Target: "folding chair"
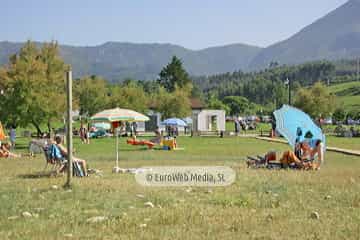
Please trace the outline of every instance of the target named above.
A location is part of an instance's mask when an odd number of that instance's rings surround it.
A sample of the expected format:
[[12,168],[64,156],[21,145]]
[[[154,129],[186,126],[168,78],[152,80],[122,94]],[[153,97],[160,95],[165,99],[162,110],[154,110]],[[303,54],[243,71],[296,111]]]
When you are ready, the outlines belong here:
[[51,166],[52,164],[52,168],[53,172],[55,170],[61,169],[66,162],[66,161],[62,155],[59,148],[54,144],[51,144],[44,147],[43,147],[46,163],[46,164],[43,171],[45,171],[50,163]]

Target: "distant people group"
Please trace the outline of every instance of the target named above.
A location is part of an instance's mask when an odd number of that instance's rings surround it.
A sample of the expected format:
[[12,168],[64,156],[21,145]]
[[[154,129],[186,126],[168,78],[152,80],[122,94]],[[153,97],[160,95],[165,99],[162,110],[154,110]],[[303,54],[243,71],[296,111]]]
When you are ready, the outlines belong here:
[[166,126],[166,131],[168,136],[171,137],[175,137],[179,135],[179,131],[177,126],[173,126],[170,125]]

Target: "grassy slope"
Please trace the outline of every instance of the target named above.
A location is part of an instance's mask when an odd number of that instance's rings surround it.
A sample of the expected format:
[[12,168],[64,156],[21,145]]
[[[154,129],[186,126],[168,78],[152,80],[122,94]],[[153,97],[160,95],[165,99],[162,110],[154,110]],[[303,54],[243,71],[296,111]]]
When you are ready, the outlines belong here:
[[333,85],[329,87],[330,92],[334,93],[335,94],[339,97],[340,103],[344,106],[346,110],[359,110],[360,108],[360,81],[356,81],[358,82],[352,82],[340,84]]
[[[121,141],[120,163],[121,167],[133,167],[155,165],[230,165],[237,171],[236,183],[227,188],[214,188],[210,194],[207,188],[194,188],[190,193],[184,188],[147,188],[139,186],[132,175],[126,174],[116,175],[111,173],[111,169],[114,165],[114,139],[97,139],[90,145],[82,145],[75,141],[78,156],[86,158],[91,166],[104,171],[104,176],[98,178],[94,176],[83,179],[75,179],[75,188],[71,193],[63,190],[51,190],[52,185],[60,186],[65,182],[65,177],[51,178],[27,178],[23,176],[38,171],[44,166],[44,159],[41,155],[33,159],[0,159],[0,195],[2,207],[0,209],[0,239],[63,239],[65,234],[72,234],[72,239],[88,238],[99,239],[245,239],[360,239],[360,209],[360,158],[332,153],[327,154],[326,164],[320,172],[248,170],[244,167],[243,157],[249,154],[263,153],[270,149],[283,150],[288,147],[283,144],[277,144],[242,138],[194,138],[182,137],[177,141],[186,150],[173,152],[169,151],[151,150],[126,145]],[[9,216],[20,215],[22,211],[36,212],[36,208],[44,208],[37,218],[9,220]],[[96,224],[85,223],[87,218],[98,215],[107,216],[109,220]],[[310,219],[310,214],[315,210],[321,215],[319,220]],[[146,208],[142,205],[148,200],[155,204],[156,208]],[[22,152],[26,147],[26,139],[21,139],[19,147]],[[146,223],[148,227],[140,228],[141,223]],[[145,198],[138,198],[136,194],[143,194]],[[329,194],[330,199],[324,199]]]

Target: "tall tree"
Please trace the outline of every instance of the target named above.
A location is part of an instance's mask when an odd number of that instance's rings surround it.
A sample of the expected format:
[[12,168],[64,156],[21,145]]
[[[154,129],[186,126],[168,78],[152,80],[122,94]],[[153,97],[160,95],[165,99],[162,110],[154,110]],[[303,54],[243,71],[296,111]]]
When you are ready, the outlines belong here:
[[331,115],[334,111],[336,107],[336,97],[330,94],[328,90],[321,82],[317,82],[316,84],[309,89],[303,88],[298,91],[297,94],[294,105],[310,115],[315,118],[322,117],[327,117]]
[[126,108],[138,111],[144,113],[148,108],[148,97],[144,90],[142,86],[132,81],[131,82],[127,82],[121,85],[117,85],[112,88],[108,106],[111,107],[117,107]]
[[186,71],[183,67],[181,60],[175,56],[173,56],[171,62],[161,70],[158,81],[160,85],[161,85],[169,92],[173,92],[177,86],[181,88],[191,83],[191,79]]
[[230,107],[222,102],[222,101],[217,98],[214,94],[210,94],[209,98],[208,96],[207,106],[208,108],[213,109],[218,109],[225,110],[226,114],[229,115],[231,111]]
[[191,93],[191,86],[180,88],[176,87],[174,92],[172,93],[167,92],[163,87],[160,87],[157,93],[152,96],[152,101],[155,105],[155,110],[161,113],[163,118],[177,117],[181,118],[189,116],[191,112],[191,107],[189,98]]
[[44,44],[40,51],[33,42],[28,41],[22,48],[19,53],[10,57],[9,64],[0,71],[0,83],[1,81],[5,92],[0,97],[0,101],[2,113],[1,120],[10,124],[14,124],[26,127],[29,124],[33,124],[40,135],[42,132],[40,126],[45,122],[48,126],[50,132],[51,128],[51,121],[62,116],[65,110],[65,89],[64,74],[66,66],[60,57],[57,43],[53,42],[48,44]]
[[223,99],[223,102],[229,107],[230,111],[230,115],[235,116],[236,116],[242,113],[246,113],[249,107],[249,101],[245,97],[235,96],[228,96]]
[[107,87],[107,84],[105,80],[99,77],[95,76],[85,77],[77,81],[75,86],[76,98],[79,102],[80,112],[81,115],[90,116],[101,110],[105,108],[108,102],[108,95],[109,91]]
[[[45,75],[43,81],[41,82],[42,88],[38,94],[38,101],[48,104],[42,105],[42,110],[46,115],[47,125],[49,133],[51,130],[51,123],[52,121],[60,118],[64,115],[66,107],[65,94],[65,86],[64,71],[68,68],[59,54],[59,48],[57,42],[50,43],[45,43],[41,49],[40,59],[45,66]],[[76,103],[74,107],[77,107]]]

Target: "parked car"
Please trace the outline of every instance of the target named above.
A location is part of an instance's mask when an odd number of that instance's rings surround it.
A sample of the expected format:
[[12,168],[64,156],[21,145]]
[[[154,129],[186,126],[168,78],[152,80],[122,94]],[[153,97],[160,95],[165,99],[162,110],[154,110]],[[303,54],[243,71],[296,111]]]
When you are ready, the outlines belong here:
[[360,124],[360,120],[354,120],[350,118],[348,118],[346,122],[347,122],[347,125],[359,125]]
[[107,135],[106,130],[102,128],[98,128],[94,131],[90,131],[89,135],[91,139],[92,138],[96,138],[103,137]]
[[322,123],[328,125],[332,125],[333,123],[332,119],[330,116],[329,118],[325,118]]

